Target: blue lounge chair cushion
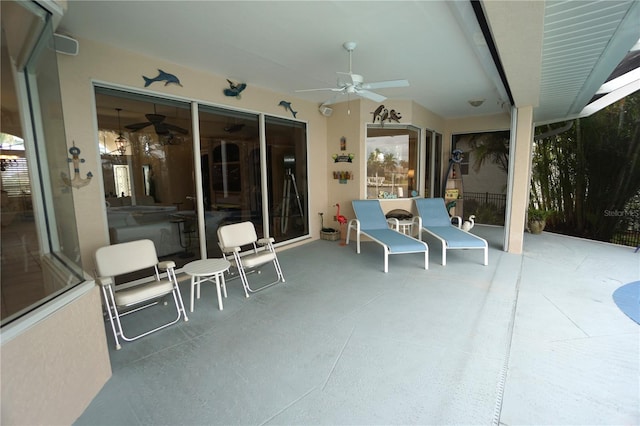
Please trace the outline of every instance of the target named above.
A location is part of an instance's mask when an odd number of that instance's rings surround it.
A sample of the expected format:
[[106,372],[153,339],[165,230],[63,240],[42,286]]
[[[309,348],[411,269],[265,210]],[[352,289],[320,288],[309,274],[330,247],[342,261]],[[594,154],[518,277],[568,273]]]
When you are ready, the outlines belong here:
[[353,200],[352,205],[357,217],[360,221],[362,225],[362,229],[367,231],[374,229],[389,229],[389,225],[382,210],[378,200]]
[[365,233],[371,237],[383,242],[389,249],[390,254],[397,253],[416,252],[425,251],[424,244],[416,240],[398,232],[388,228],[386,229],[364,229],[360,231]]
[[428,230],[446,240],[446,243],[449,248],[484,248],[486,244],[484,240],[460,230],[450,225],[445,226],[429,226]]

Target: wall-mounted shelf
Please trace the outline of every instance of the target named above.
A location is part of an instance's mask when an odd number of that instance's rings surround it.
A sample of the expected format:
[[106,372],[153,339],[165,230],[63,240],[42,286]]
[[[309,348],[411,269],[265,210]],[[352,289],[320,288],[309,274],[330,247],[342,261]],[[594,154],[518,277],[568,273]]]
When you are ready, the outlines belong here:
[[333,171],[333,178],[340,181],[339,182],[339,183],[344,184],[346,184],[348,180],[353,180],[353,173],[350,171]]

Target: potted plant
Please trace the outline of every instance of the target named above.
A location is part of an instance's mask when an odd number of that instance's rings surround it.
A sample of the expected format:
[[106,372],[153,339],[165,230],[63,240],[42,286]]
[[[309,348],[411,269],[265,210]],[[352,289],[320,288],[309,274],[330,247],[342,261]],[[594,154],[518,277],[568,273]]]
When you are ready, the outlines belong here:
[[528,227],[529,231],[533,234],[540,234],[544,229],[546,224],[546,220],[549,216],[550,212],[545,210],[539,209],[531,208],[528,209]]
[[319,213],[319,214],[321,218],[321,225],[320,238],[323,240],[335,241],[339,239],[340,239],[340,231],[336,229],[332,228],[324,227],[323,218],[323,213]]

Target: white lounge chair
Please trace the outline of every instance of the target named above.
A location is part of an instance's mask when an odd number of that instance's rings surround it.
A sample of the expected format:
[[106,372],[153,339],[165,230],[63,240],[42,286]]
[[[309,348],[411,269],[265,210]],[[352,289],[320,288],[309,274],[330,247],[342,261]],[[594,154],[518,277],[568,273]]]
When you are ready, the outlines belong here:
[[[427,244],[417,239],[398,232],[398,219],[387,219],[384,214],[378,200],[353,200],[352,205],[357,218],[349,221],[347,229],[346,244],[349,245],[351,230],[356,231],[357,253],[360,253],[360,246],[361,234],[365,235],[375,242],[381,245],[384,250],[384,273],[388,272],[388,254],[424,253],[425,261],[425,269],[428,269],[428,248]],[[392,223],[395,229],[389,229],[389,223]]]
[[[419,238],[422,239],[422,232],[423,230],[440,241],[442,249],[442,265],[446,265],[446,251],[454,249],[479,249],[484,250],[484,265],[488,265],[488,245],[487,241],[479,237],[461,229],[451,224],[451,219],[442,198],[423,198],[421,199],[414,199],[420,223],[419,228]],[[458,220],[458,224],[461,225],[461,220]]]

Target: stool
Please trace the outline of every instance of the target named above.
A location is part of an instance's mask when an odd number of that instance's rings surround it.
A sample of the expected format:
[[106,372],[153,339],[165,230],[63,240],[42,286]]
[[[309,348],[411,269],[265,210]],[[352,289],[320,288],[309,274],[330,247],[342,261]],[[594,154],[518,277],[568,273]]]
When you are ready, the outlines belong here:
[[225,298],[227,297],[226,286],[224,277],[224,273],[230,268],[230,262],[224,259],[218,259],[206,259],[189,262],[183,267],[183,271],[191,277],[190,308],[191,313],[194,309],[194,290],[197,286],[197,298],[200,299],[200,284],[205,281],[215,282],[219,308],[219,310],[223,310],[221,288]]

